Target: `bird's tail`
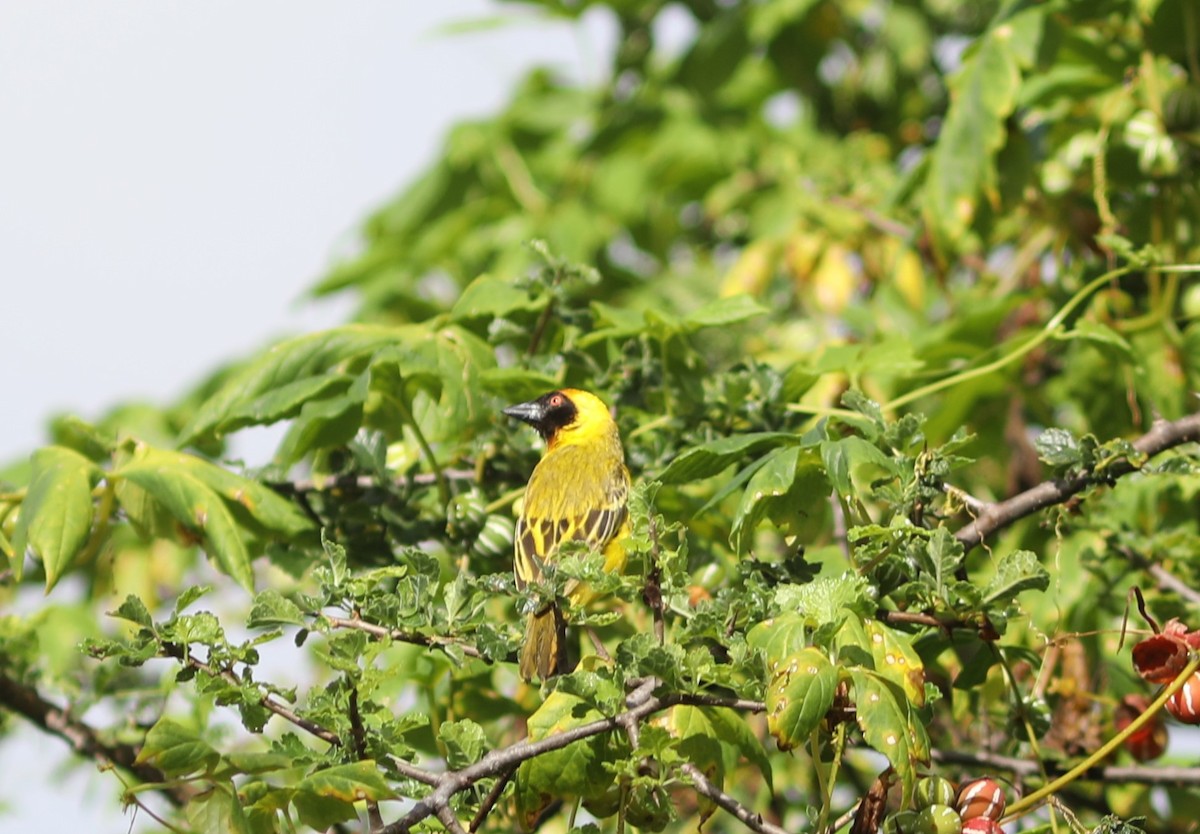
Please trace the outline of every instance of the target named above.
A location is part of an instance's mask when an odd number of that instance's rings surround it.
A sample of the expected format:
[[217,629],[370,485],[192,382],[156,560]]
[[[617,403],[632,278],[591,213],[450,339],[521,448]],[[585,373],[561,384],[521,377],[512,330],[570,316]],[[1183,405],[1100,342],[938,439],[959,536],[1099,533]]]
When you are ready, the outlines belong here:
[[528,619],[525,640],[520,653],[519,670],[522,679],[530,681],[536,678],[543,681],[565,669],[566,663],[566,621],[557,605],[552,605],[530,615]]

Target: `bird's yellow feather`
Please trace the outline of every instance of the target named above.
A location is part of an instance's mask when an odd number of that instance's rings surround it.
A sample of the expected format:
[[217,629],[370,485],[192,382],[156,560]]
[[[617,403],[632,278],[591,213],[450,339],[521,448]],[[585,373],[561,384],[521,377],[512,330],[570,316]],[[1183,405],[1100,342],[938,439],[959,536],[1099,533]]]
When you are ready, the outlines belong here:
[[[522,512],[516,526],[514,570],[519,588],[543,580],[545,565],[556,558],[563,543],[579,540],[595,551],[603,553],[605,570],[621,571],[627,556],[620,540],[628,533],[627,497],[631,486],[618,430],[606,406],[591,393],[568,388],[506,411],[534,425],[547,441],[546,452],[533,471],[525,492]],[[558,670],[564,621],[556,605],[531,615],[520,671],[525,679],[545,678]],[[591,597],[587,587],[575,584],[566,589],[574,603],[583,604]]]

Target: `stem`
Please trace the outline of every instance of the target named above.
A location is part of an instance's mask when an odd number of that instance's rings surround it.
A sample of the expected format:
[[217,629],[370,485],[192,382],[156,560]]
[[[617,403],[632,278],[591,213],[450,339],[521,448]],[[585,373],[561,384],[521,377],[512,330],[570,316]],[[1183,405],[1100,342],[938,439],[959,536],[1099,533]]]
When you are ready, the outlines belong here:
[[428,462],[435,477],[440,500],[443,507],[449,504],[451,498],[448,485],[434,452],[421,430],[408,405],[399,398],[391,395],[387,395],[388,399],[393,402],[401,413],[403,418],[412,431],[417,443]]
[[1057,792],[1087,773],[1087,771],[1109,756],[1126,740],[1152,719],[1175,692],[1179,691],[1188,680],[1200,667],[1200,656],[1191,661],[1159,695],[1142,714],[1137,717],[1123,730],[1062,776],[1023,798],[1009,807],[1005,821],[1011,821],[1033,809],[1045,798]]
[[900,407],[928,395],[968,380],[988,375],[1012,363],[1026,355],[1057,334],[1066,318],[1096,290],[1108,283],[1134,270],[1134,266],[1126,266],[1107,272],[1090,282],[1074,294],[1042,328],[1022,345],[1005,356],[979,367],[968,369],[911,391],[881,406],[882,410],[893,412]]
[[823,796],[823,802],[816,828],[816,834],[824,834],[828,830],[837,830],[827,828],[828,818],[832,804],[832,788],[836,785],[845,745],[846,723],[838,723],[833,739],[833,757],[828,778],[829,791],[828,795]]
[[484,509],[485,514],[490,514],[510,505],[514,503],[524,492],[526,487],[522,486],[507,492],[494,501],[488,504]]
[[832,782],[826,778],[820,758],[820,736],[817,728],[814,728],[810,735],[810,754],[821,800],[821,808],[815,830],[816,834],[824,834],[828,819],[828,813],[832,798]]
[[649,432],[670,424],[674,418],[670,415],[664,414],[635,428],[628,434],[627,439],[632,439]]
[[115,502],[115,484],[110,480],[106,479],[105,486],[101,494],[95,525],[84,547],[74,561],[77,564],[84,565],[93,559],[105,539],[112,518]]

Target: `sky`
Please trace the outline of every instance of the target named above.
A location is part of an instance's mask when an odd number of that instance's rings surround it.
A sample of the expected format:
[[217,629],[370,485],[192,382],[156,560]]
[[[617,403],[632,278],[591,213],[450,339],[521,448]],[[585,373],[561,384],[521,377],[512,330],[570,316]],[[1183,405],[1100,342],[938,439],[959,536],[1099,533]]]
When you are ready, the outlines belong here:
[[[359,221],[429,164],[450,124],[499,110],[517,79],[533,64],[552,65],[583,79],[596,78],[613,37],[605,19],[591,18],[581,27],[541,22],[520,11],[483,0],[416,2],[289,0],[88,0],[5,0],[0,6],[0,349],[4,368],[4,404],[0,411],[0,463],[19,458],[44,441],[47,418],[63,411],[94,419],[116,402],[137,399],[166,404],[223,362],[251,353],[276,337],[337,325],[353,307],[352,299],[310,304],[302,296],[341,253],[352,251]],[[62,743],[26,728],[0,743],[0,773],[22,775],[0,783],[0,831],[67,830],[122,833],[159,830],[144,814],[134,821],[116,805],[116,782],[87,764],[63,771]],[[498,16],[511,22],[450,35],[446,25]]]
[[[181,2],[177,0],[7,0],[0,8],[0,282],[6,315],[0,333],[7,396],[0,412],[0,461],[9,461],[45,441],[46,417],[63,410],[94,418],[115,402],[135,397],[166,403],[223,361],[253,352],[273,337],[341,323],[352,302],[306,304],[301,296],[340,254],[352,250],[359,221],[433,159],[446,129],[456,120],[495,112],[518,77],[533,63],[549,63],[594,78],[605,28],[542,24],[518,9],[480,1],[411,2],[284,0]],[[518,21],[463,34],[445,34],[445,25],[501,14]]]

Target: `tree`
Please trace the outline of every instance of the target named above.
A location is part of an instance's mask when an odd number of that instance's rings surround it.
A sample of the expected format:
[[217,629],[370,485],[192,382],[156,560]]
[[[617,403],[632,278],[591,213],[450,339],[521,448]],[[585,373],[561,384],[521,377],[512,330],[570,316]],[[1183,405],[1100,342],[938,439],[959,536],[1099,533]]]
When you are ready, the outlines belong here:
[[[497,117],[456,127],[430,171],[365,222],[362,253],[332,271],[315,293],[355,292],[362,303],[353,323],[279,343],[215,373],[190,395],[162,409],[56,420],[52,443],[5,473],[0,508],[6,591],[37,583],[49,592],[41,611],[0,618],[0,706],[64,741],[64,752],[113,768],[129,800],[192,831],[351,830],[359,814],[383,832],[579,827],[737,831],[953,831],[954,788],[931,777],[993,776],[1015,817],[1038,810],[1108,831],[1194,820],[1198,768],[1145,765],[1162,741],[1164,704],[1183,721],[1196,676],[1200,415],[1193,406],[1200,364],[1196,293],[1200,98],[1200,12],[1184,0],[978,4],[797,2],[537,3],[542,13],[574,17],[596,8],[616,17],[622,35],[607,79],[589,88],[534,71]],[[513,661],[534,591],[518,592],[511,577],[513,506],[538,454],[534,438],[499,418],[500,406],[568,384],[597,391],[615,406],[635,478],[628,572],[607,576],[589,553],[569,554],[554,573],[552,592],[583,578],[603,599],[570,619],[598,630],[610,659],[581,649],[577,669],[539,688],[519,682]],[[223,458],[225,438],[244,427],[288,424],[272,466],[253,472]],[[976,832],[1002,813],[988,782],[958,800]],[[679,56],[663,55],[655,39],[670,16],[694,32]],[[62,598],[57,583],[71,573],[84,579],[84,599]]]

